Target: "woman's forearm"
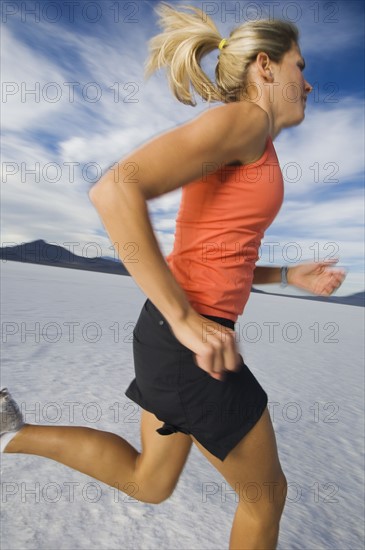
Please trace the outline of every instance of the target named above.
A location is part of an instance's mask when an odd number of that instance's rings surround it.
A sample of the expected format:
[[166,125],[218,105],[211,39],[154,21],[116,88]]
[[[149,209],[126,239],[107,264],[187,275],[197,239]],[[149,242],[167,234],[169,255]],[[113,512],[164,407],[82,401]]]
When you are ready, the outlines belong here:
[[162,254],[155,236],[149,216],[146,201],[138,186],[128,185],[118,185],[110,181],[107,181],[91,190],[89,194],[91,201],[98,212],[113,245],[119,257],[130,274],[144,293],[154,304],[166,318],[168,322],[172,322],[183,319],[192,309],[188,300],[183,290],[174,277]]
[[[254,271],[254,275],[252,284],[258,284],[256,285],[266,284],[281,283],[281,267],[276,267],[256,266]],[[288,284],[291,284],[290,279],[290,274],[291,268],[289,268],[287,276]]]

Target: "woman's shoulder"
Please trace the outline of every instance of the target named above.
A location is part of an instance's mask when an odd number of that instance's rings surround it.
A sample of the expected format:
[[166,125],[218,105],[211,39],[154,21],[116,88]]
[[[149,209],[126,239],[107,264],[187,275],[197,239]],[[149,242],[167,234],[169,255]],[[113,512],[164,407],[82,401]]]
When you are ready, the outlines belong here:
[[239,152],[237,159],[241,164],[248,164],[254,159],[259,158],[265,149],[270,128],[270,123],[268,115],[263,109],[253,102],[245,101],[236,102],[220,105],[216,107],[208,109],[199,115],[195,120],[199,125],[199,120],[211,131],[219,134],[222,140],[228,140],[235,143]]
[[241,101],[228,103],[213,107],[208,108],[197,116],[195,120],[202,118],[208,119],[212,119],[216,125],[221,125],[224,127],[229,127],[233,130],[236,128],[244,128],[253,122],[256,122],[259,126],[269,131],[269,117],[265,110],[253,102],[243,100]]

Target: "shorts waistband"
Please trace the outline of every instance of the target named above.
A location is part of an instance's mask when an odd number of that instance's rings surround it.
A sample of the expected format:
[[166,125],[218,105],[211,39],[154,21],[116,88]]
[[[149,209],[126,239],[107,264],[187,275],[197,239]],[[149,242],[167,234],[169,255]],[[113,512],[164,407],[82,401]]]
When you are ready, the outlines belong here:
[[[154,318],[159,321],[163,320],[164,322],[168,324],[167,320],[149,298],[147,298],[144,304],[144,308],[151,313]],[[235,326],[235,322],[232,320],[227,318],[215,316],[204,314],[199,314],[204,317],[205,317],[233,330]]]

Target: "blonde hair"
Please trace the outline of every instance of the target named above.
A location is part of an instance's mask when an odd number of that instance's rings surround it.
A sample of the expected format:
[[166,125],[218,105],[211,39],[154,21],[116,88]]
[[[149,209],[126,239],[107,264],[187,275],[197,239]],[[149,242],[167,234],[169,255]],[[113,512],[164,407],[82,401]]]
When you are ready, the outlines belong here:
[[156,9],[163,32],[153,37],[149,42],[149,56],[145,65],[145,74],[147,78],[156,70],[165,67],[170,88],[175,97],[183,104],[196,105],[191,92],[192,87],[204,100],[228,103],[239,100],[247,87],[248,67],[262,50],[275,62],[280,62],[283,56],[293,45],[298,43],[299,33],[298,29],[294,24],[280,20],[268,20],[248,21],[233,30],[221,50],[215,72],[215,83],[213,83],[202,69],[200,64],[203,56],[218,48],[222,40],[222,36],[211,18],[198,8],[190,6],[180,6],[194,13],[185,13],[177,10],[162,1]]

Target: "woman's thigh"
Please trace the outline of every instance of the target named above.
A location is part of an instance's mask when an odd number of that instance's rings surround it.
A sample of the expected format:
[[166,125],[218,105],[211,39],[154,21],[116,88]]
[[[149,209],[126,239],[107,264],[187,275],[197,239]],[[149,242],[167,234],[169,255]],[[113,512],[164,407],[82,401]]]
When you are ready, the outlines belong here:
[[149,487],[156,483],[156,490],[164,493],[166,498],[173,492],[188,457],[192,445],[192,441],[189,435],[179,432],[166,436],[162,436],[155,430],[161,427],[161,421],[152,413],[142,409],[141,420],[141,452],[136,465],[139,479],[148,481]]
[[275,435],[267,406],[262,415],[253,427],[229,453],[223,462],[208,451],[191,435],[192,440],[203,454],[220,473],[239,496],[239,503],[248,508],[253,515],[257,514],[261,517],[265,509],[271,514],[272,508],[285,501],[286,489],[286,480],[280,464]]

